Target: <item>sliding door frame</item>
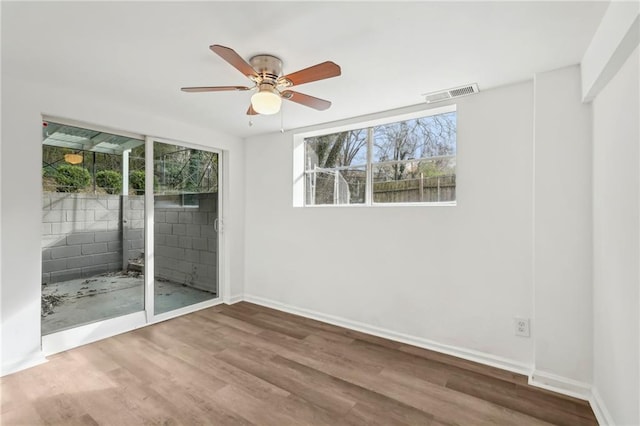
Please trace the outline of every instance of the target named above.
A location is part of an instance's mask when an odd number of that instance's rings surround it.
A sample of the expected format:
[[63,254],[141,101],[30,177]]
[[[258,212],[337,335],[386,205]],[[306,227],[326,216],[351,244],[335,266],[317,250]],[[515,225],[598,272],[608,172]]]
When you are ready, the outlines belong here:
[[[222,260],[221,248],[223,244],[224,236],[222,222],[224,209],[222,193],[224,192],[224,170],[225,164],[222,150],[205,146],[152,136],[145,136],[145,188],[151,188],[145,191],[145,273],[145,310],[147,321],[150,324],[162,321],[220,304],[224,299],[225,286],[220,281],[226,275],[222,272],[225,266]],[[188,148],[215,153],[218,157],[218,180],[217,203],[218,207],[217,218],[219,224],[217,228],[217,261],[216,276],[217,293],[215,298],[159,314],[155,314],[155,259],[154,246],[155,230],[154,222],[155,216],[154,159],[153,146],[155,142],[173,145],[178,145]]]
[[[220,304],[229,299],[229,288],[227,268],[227,256],[224,252],[226,246],[223,220],[226,207],[224,203],[228,198],[226,194],[226,166],[228,159],[228,153],[218,148],[119,130],[104,126],[43,114],[42,120],[124,136],[145,141],[145,187],[151,190],[145,190],[144,237],[145,254],[144,289],[144,310],[116,317],[84,324],[64,330],[41,336],[42,354],[47,356],[149,325]],[[218,154],[218,211],[217,296],[210,300],[194,304],[158,315],[154,315],[154,176],[153,142],[173,144]]]

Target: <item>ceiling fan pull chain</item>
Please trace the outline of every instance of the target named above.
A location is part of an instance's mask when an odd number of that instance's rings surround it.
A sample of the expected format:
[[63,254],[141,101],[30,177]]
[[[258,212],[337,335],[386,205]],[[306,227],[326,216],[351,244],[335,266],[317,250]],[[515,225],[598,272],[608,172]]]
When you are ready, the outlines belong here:
[[281,127],[280,129],[281,133],[284,133],[283,117],[284,113],[283,112],[284,108],[281,108],[280,113],[281,123]]
[[250,116],[249,119],[248,126],[251,127],[253,126],[252,118]]

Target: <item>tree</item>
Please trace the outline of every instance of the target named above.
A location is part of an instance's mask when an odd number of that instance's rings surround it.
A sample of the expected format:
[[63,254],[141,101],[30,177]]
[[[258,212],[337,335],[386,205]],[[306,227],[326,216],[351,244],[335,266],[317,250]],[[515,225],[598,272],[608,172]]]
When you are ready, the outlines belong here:
[[[382,125],[374,128],[374,162],[399,161],[398,163],[393,163],[387,167],[378,168],[381,179],[390,170],[392,175],[387,177],[393,180],[399,180],[406,177],[407,172],[414,174],[418,172],[421,167],[407,167],[407,163],[400,161],[450,155],[455,154],[456,130],[455,113],[442,114]],[[436,163],[443,160],[435,160]],[[436,168],[441,165],[437,164]]]
[[154,148],[154,155],[156,159],[155,172],[156,178],[163,191],[214,192],[218,190],[218,154],[180,146],[161,143],[155,143]]
[[346,166],[350,166],[355,161],[359,164],[364,164],[366,160],[367,129],[356,130],[309,138],[306,141],[306,145],[307,153],[306,157],[308,162],[307,167],[312,169],[314,165],[321,168],[330,168]]

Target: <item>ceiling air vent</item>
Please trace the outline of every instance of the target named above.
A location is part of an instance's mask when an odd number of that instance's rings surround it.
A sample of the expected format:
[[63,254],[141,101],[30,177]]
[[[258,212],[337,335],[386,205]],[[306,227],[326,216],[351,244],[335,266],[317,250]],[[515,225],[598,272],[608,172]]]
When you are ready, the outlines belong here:
[[441,91],[424,94],[427,103],[433,103],[448,100],[454,98],[470,95],[479,92],[478,85],[475,83],[468,85],[454,88]]

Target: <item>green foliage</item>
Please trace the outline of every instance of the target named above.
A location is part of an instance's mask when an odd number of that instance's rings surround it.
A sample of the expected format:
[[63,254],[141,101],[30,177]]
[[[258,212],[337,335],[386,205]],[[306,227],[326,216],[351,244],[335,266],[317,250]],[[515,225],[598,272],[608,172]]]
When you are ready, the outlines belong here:
[[122,188],[122,176],[119,172],[112,170],[103,170],[96,173],[95,177],[97,185],[105,190],[109,194],[119,194]]
[[42,168],[42,177],[50,177],[55,178],[57,172],[55,168],[50,166],[48,166]]
[[91,176],[88,170],[84,169],[83,167],[70,165],[62,165],[57,168],[57,172],[55,177],[58,192],[77,192],[90,184],[91,180]]
[[131,172],[129,178],[130,183],[136,192],[137,195],[141,195],[144,194],[145,186],[145,174],[144,170],[136,170]]

